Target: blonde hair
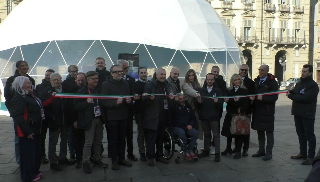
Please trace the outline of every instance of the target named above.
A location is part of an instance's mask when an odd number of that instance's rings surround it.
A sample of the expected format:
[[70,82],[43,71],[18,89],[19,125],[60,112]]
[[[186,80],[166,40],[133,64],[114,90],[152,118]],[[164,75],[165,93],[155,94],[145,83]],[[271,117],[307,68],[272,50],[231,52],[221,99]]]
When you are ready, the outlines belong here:
[[28,90],[23,89],[24,85],[26,80],[29,80],[29,78],[24,76],[18,76],[18,78],[17,76],[12,84],[12,89],[17,93],[20,95],[23,95],[24,96],[29,93]]
[[234,84],[233,86],[236,77],[240,77],[239,78],[241,81],[241,83],[239,87],[242,88],[247,89],[243,84],[243,80],[242,80],[240,75],[238,74],[234,74],[231,76],[230,83],[230,88],[229,86],[228,90],[232,90],[234,88]]

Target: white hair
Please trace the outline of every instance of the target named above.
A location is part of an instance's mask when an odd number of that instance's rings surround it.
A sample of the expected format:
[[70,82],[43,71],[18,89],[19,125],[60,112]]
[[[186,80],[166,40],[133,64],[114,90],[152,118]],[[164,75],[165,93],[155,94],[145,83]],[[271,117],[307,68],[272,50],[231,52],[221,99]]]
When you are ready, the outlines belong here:
[[17,93],[20,95],[24,95],[23,96],[29,93],[28,90],[23,89],[24,85],[26,80],[29,80],[29,78],[24,76],[18,76],[18,78],[17,76],[12,84],[12,89]]
[[129,62],[126,60],[120,59],[116,61],[118,62],[117,63],[120,67],[121,69],[123,66],[123,64],[127,63],[129,66]]

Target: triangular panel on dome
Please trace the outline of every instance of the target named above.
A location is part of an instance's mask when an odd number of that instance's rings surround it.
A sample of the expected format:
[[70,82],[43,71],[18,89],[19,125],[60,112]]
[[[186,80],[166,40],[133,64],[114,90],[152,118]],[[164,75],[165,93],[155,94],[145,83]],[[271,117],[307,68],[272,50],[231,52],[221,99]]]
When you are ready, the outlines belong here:
[[146,67],[148,71],[148,76],[152,76],[153,72],[154,74],[155,68],[156,68],[154,62],[153,64],[153,59],[154,59],[152,55],[152,59],[153,58],[152,60],[149,54],[150,52],[148,54],[149,49],[147,47],[147,50],[143,44],[142,44],[138,46],[134,53],[133,51],[131,54],[133,53],[135,54],[139,54],[139,67]]
[[[186,57],[190,64],[191,65],[189,69],[191,69],[191,68],[195,70],[197,75],[199,75],[201,68],[202,64],[204,61],[206,57],[207,52],[190,51],[182,51],[183,55]],[[180,76],[178,77],[183,77],[182,81],[184,79],[185,75],[186,74],[188,70],[180,69],[179,67],[180,71]],[[188,64],[187,62],[186,60],[186,64]]]
[[170,74],[170,72],[173,67],[177,67],[179,69],[179,73],[180,73],[179,77],[182,77],[180,81],[181,81],[185,80],[183,79],[187,71],[192,67],[188,59],[186,59],[185,53],[179,50],[178,50],[175,55],[174,57],[168,66],[166,70],[167,76],[167,78]]
[[139,44],[135,43],[131,43],[121,42],[112,41],[102,40],[102,42],[105,48],[109,54],[114,64],[118,64],[117,63],[119,53],[127,53],[131,54],[135,51]]
[[[20,60],[23,60],[23,57],[20,50],[20,49],[19,45],[18,47],[11,49],[12,50],[10,55],[8,59],[8,60],[5,61],[4,65],[5,65],[1,71],[1,77],[4,78],[12,76],[15,74],[16,66],[16,62]],[[30,68],[30,63],[29,66]],[[9,63],[8,61],[9,59]]]
[[60,73],[63,78],[64,79],[67,75],[67,66],[57,47],[57,46],[54,41],[51,41],[49,45],[42,55],[33,66],[29,68],[30,74],[35,80],[37,84],[41,83],[41,81],[44,77],[45,71],[48,69],[52,69],[56,71],[54,72]]
[[77,65],[81,59],[85,54],[87,50],[91,45],[94,42],[91,40],[65,40],[61,41],[57,41],[57,42],[64,57],[68,65]]
[[44,42],[40,43],[21,46],[21,49],[23,54],[24,60],[28,62],[30,69],[31,69],[36,62],[44,51],[47,46],[50,43],[48,42]]
[[103,44],[98,40],[94,41],[91,41],[91,43],[87,48],[83,48],[83,50],[84,54],[82,58],[80,58],[78,66],[79,67],[79,71],[85,72],[92,71],[96,70],[95,61],[97,57],[101,57],[105,59],[106,67],[107,70],[109,70],[112,65],[113,65],[111,60],[110,60],[108,55],[105,49]]
[[0,51],[0,76],[3,77],[2,74],[8,65],[9,63],[8,61],[13,53],[14,50],[15,52],[15,48],[10,48],[12,49],[3,50],[5,51]]
[[[148,45],[146,45],[146,46],[154,61],[158,69],[159,68],[166,68],[170,62],[170,61],[174,55],[175,51],[176,50],[165,48]],[[150,63],[153,64],[153,65],[149,65],[152,66],[154,69],[155,67],[153,62]],[[150,64],[149,62],[148,64]]]

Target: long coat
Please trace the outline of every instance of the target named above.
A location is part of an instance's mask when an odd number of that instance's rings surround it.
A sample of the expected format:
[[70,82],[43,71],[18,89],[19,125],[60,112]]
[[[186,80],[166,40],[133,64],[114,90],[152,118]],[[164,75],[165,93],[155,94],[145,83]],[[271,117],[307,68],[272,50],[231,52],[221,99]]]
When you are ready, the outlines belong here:
[[[145,106],[145,109],[143,113],[143,117],[142,124],[143,128],[154,130],[157,130],[160,119],[159,119],[161,111],[163,111],[164,103],[165,96],[154,96],[156,97],[152,100],[149,98],[147,98],[143,101]],[[151,82],[146,84],[144,89],[144,93],[145,93],[152,94],[150,93],[159,94],[163,94],[163,91],[159,89],[158,81],[154,79]],[[167,94],[171,93],[171,90],[167,81],[165,81],[165,89]],[[170,114],[169,111],[165,117],[164,115],[164,119],[167,119],[167,121],[162,121],[169,123]]]
[[[263,95],[262,101],[255,99],[253,107],[252,128],[252,129],[256,130],[273,131],[274,131],[275,111],[275,105],[278,98],[278,97],[277,93],[273,95]],[[268,74],[266,79],[262,84],[258,83],[260,82],[260,78],[258,77],[254,80],[255,82],[255,91],[258,95],[258,93],[262,93],[276,91],[278,90],[278,85],[273,75],[269,74]]]
[[[240,114],[248,114],[248,113],[250,109],[249,104],[250,106],[250,99],[247,97],[241,97],[236,103],[235,100],[232,98],[231,97],[227,103],[226,111],[227,111],[224,121],[223,126],[221,131],[221,135],[228,137],[230,135],[230,131],[232,116],[234,114],[238,114],[238,110],[240,107]],[[228,90],[228,96],[245,95],[249,94],[248,93],[248,89],[242,88],[238,88],[237,92],[236,90],[235,92],[235,88]]]

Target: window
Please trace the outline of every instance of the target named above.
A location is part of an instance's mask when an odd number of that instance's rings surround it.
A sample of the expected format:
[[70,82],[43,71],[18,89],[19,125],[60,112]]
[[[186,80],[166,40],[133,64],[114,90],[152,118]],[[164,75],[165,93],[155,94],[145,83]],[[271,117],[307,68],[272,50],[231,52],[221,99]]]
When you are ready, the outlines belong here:
[[244,27],[251,27],[252,25],[252,20],[245,19],[244,22]]
[[285,31],[286,29],[281,28],[280,31],[280,40],[283,41],[284,41],[285,37]]
[[250,27],[244,27],[244,37],[245,41],[249,41],[250,39]]
[[265,0],[263,1],[267,4],[271,4],[272,3],[271,0]]
[[229,18],[222,18],[226,24],[230,27],[231,25],[231,19]]
[[288,0],[278,0],[278,4],[286,4],[286,1]]
[[293,4],[296,6],[300,6],[300,0],[293,0]]

